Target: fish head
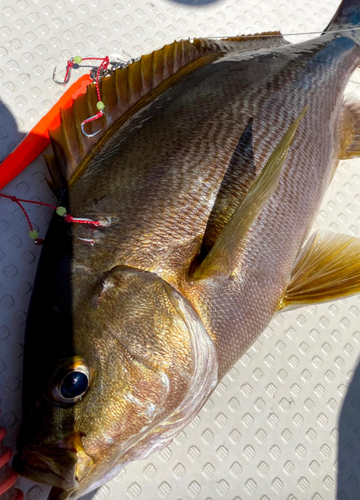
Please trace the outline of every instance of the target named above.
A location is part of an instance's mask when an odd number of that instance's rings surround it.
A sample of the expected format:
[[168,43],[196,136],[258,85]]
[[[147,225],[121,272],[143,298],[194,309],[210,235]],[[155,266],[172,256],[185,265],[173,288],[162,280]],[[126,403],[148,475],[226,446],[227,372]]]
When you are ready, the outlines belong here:
[[217,360],[214,345],[196,313],[181,295],[159,277],[151,273],[120,266],[105,273],[100,280],[87,281],[85,274],[72,275],[71,296],[54,308],[51,289],[47,287],[49,297],[45,296],[42,287],[38,302],[35,289],[28,321],[25,351],[23,400],[23,422],[18,441],[18,453],[14,460],[14,467],[21,475],[53,486],[51,498],[76,498],[99,486],[118,473],[126,463],[145,457],[169,443],[177,432],[194,417],[217,382]]

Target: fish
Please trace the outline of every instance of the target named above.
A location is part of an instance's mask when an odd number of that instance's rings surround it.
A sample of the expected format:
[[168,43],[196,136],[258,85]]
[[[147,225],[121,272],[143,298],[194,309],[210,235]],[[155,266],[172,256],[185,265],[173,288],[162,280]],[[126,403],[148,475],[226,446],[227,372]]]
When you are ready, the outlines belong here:
[[[334,233],[309,233],[340,159],[360,156],[360,108],[358,103],[344,101],[343,93],[350,76],[360,63],[359,0],[344,0],[321,37],[297,44],[288,44],[278,32],[220,40],[198,39],[175,42],[136,61],[101,80],[101,94],[106,107],[102,129],[94,138],[83,136],[80,123],[95,112],[96,87],[74,101],[73,107],[62,111],[62,127],[52,132],[53,154],[46,157],[51,178],[49,183],[67,212],[89,220],[87,224],[69,224],[57,214],[52,218],[44,243],[28,314],[24,349],[23,415],[13,467],[22,476],[51,485],[50,499],[75,499],[100,486],[119,473],[127,463],[144,458],[167,445],[181,429],[194,418],[225,373],[255,341],[278,311],[360,293],[360,239]],[[86,125],[89,136],[98,130],[95,122]]]

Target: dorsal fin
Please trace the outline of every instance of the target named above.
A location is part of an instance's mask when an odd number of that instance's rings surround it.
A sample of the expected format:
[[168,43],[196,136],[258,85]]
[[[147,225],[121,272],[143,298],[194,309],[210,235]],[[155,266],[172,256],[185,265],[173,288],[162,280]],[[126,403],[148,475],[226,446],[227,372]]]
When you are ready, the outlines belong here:
[[289,45],[290,43],[285,40],[282,35],[280,31],[274,31],[272,32],[267,32],[250,35],[241,35],[232,37],[228,37],[222,40],[227,46],[231,51],[230,47],[235,50],[246,51],[278,47],[280,46]]
[[54,155],[45,156],[51,177],[50,185],[57,197],[82,174],[89,161],[99,148],[117,128],[121,126],[129,117],[182,77],[227,52],[235,51],[240,52],[282,45],[286,43],[278,32],[236,37],[223,40],[197,39],[175,42],[149,54],[121,69],[116,70],[111,76],[102,79],[100,83],[100,91],[102,99],[106,105],[104,117],[96,121],[86,124],[87,133],[91,134],[97,130],[102,129],[94,138],[86,138],[81,131],[81,123],[86,119],[96,114],[97,95],[95,85],[90,85],[85,94],[75,99],[72,107],[61,111],[61,126],[50,133]]

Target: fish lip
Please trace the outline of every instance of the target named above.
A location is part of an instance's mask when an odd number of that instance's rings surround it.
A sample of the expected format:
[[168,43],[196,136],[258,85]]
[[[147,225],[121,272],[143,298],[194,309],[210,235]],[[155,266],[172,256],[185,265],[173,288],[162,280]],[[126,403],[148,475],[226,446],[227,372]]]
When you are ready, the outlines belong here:
[[[27,449],[22,452],[15,455],[12,465],[13,469],[20,475],[28,479],[38,482],[55,486],[62,489],[71,490],[79,488],[79,481],[74,477],[72,480],[61,475],[54,471],[46,460],[40,458],[40,453],[35,453],[28,449]],[[34,461],[36,465],[32,465],[28,463]]]
[[[35,481],[51,485],[63,493],[59,498],[68,498],[69,494],[77,490],[89,474],[93,468],[94,463],[92,458],[86,453],[82,445],[80,437],[78,433],[74,433],[62,440],[48,444],[24,446],[14,458],[13,463],[13,469],[21,475]],[[54,498],[57,498],[54,491]]]

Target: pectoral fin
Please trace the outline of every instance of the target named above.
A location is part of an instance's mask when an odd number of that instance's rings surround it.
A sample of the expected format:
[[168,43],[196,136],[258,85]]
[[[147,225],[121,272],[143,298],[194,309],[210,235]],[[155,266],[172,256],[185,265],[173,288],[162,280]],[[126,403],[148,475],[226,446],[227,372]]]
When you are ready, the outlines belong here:
[[222,231],[213,246],[200,265],[194,272],[192,278],[197,279],[206,278],[215,274],[230,275],[236,266],[234,259],[238,254],[238,250],[250,227],[260,213],[266,202],[276,189],[283,165],[301,120],[306,112],[306,107],[299,116],[291,125],[271,155],[258,178],[254,181],[246,196],[235,211],[228,223]]
[[235,148],[217,195],[214,205],[208,219],[206,230],[203,239],[202,244],[201,255],[205,256],[209,251],[221,233],[228,223],[234,213],[246,196],[253,182],[256,180],[257,174],[253,151],[253,129],[252,131],[253,118],[250,119]]
[[332,300],[360,293],[360,239],[340,234],[324,233],[318,232],[313,235],[305,245],[298,257],[293,269],[289,285],[278,309],[287,307]]

